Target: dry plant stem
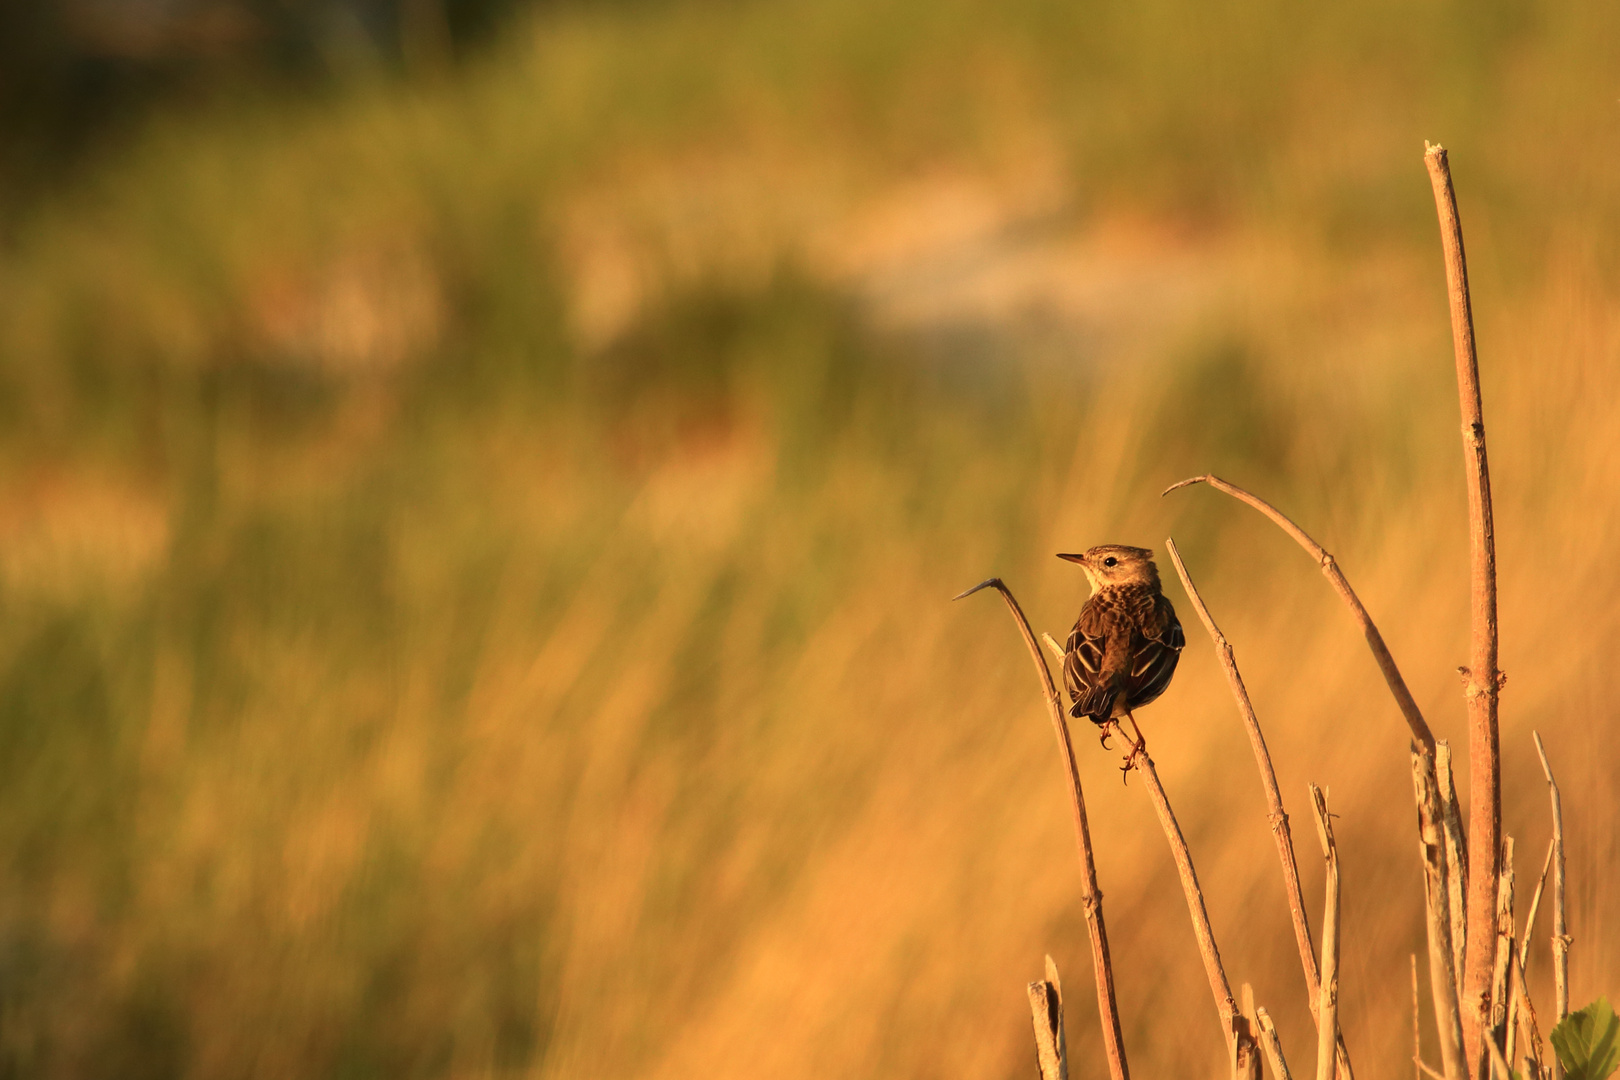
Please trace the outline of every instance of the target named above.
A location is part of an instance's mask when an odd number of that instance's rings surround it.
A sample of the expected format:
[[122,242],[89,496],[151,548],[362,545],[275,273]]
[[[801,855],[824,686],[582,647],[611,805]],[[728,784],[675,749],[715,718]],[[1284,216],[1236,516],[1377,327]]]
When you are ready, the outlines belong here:
[[992,578],[952,598],[959,599],[985,588],[994,588],[999,592],[1013,616],[1037,669],[1053,726],[1064,760],[1070,789],[1072,814],[1082,873],[1082,901],[1089,932],[1101,1027],[1112,1080],[1125,1080],[1129,1078],[1102,905],[1102,894],[1098,883],[1086,809],[1071,738],[1056,686],[1025,615],[1011,592],[999,578]]
[[1261,1051],[1257,1037],[1258,1028],[1257,1009],[1251,984],[1243,983],[1241,993],[1241,1014],[1234,1020],[1239,1032],[1232,1048],[1231,1071],[1233,1080],[1262,1080]]
[[1524,973],[1518,962],[1517,951],[1510,953],[1507,994],[1509,1006],[1502,1045],[1505,1058],[1511,1063],[1515,1056],[1518,1021],[1522,1014],[1519,1004],[1519,1000],[1523,990],[1523,981]]
[[1523,936],[1518,947],[1518,957],[1520,968],[1527,971],[1531,936],[1538,914],[1545,887],[1556,849],[1556,841],[1550,841],[1542,870],[1528,912]]
[[1414,1058],[1414,1064],[1417,1070],[1423,1075],[1429,1076],[1435,1080],[1444,1080],[1444,1076],[1425,1063],[1419,1058]]
[[1304,548],[1318,564],[1361,628],[1378,665],[1415,739],[1432,757],[1435,747],[1435,739],[1414,700],[1380,633],[1331,555],[1289,518],[1271,504],[1247,491],[1212,475],[1207,474],[1189,478],[1167,488],[1163,494],[1198,483],[1204,483],[1249,505],[1269,518]]
[[1277,848],[1293,924],[1294,933],[1308,990],[1312,1000],[1311,1009],[1314,1020],[1319,982],[1319,973],[1303,898],[1289,824],[1267,746],[1229,642],[1214,621],[1186,568],[1173,539],[1166,539],[1166,546],[1179,577],[1200,619],[1214,644],[1250,741],[1267,801],[1268,818]]
[[1464,246],[1446,151],[1440,146],[1426,147],[1425,160],[1438,213],[1446,273],[1468,485],[1471,567],[1471,645],[1465,697],[1469,718],[1470,800],[1469,833],[1469,917],[1465,987],[1464,1026],[1471,1052],[1476,1045],[1479,1029],[1489,1016],[1496,929],[1492,915],[1497,892],[1501,838],[1500,761],[1498,703],[1501,680],[1498,669],[1497,593],[1493,512],[1475,342]]
[[1512,985],[1506,1035],[1505,1054],[1510,1063],[1515,1057],[1514,1051],[1516,1034],[1521,1023],[1526,1024],[1530,1032],[1529,1048],[1539,1063],[1540,1041],[1533,1010],[1529,1004],[1527,980],[1530,942],[1554,853],[1554,844],[1550,842],[1542,870],[1528,911],[1523,935],[1513,958],[1514,969],[1509,975]]
[[[1569,1014],[1568,985],[1568,956],[1571,940],[1567,933],[1566,908],[1565,853],[1559,790],[1551,770],[1546,753],[1538,732],[1532,734],[1549,787],[1552,814],[1554,855],[1553,862],[1553,928],[1552,945],[1554,969],[1556,1024]],[[1553,1065],[1555,1080],[1562,1076],[1562,1067],[1555,1057]]]
[[1322,847],[1326,864],[1324,919],[1318,1021],[1317,1080],[1333,1080],[1338,1036],[1337,1014],[1340,906],[1340,878],[1335,839],[1323,791],[1312,783],[1309,791],[1315,813],[1318,837]]
[[1444,1080],[1461,1080],[1468,1075],[1463,1051],[1456,978],[1450,935],[1447,879],[1448,873],[1443,832],[1443,811],[1435,780],[1436,773],[1434,761],[1414,746],[1412,753],[1412,774],[1419,819],[1420,847],[1425,869],[1425,908],[1429,954],[1430,985],[1439,1039]]
[[1045,959],[1045,980],[1028,983],[1027,989],[1034,1027],[1038,1062],[1041,1080],[1068,1080],[1068,1074],[1064,1029],[1061,984],[1054,961],[1049,954]]
[[1487,1038],[1485,1042],[1489,1055],[1491,1066],[1490,1073],[1501,1080],[1511,1080],[1511,1072],[1501,1050],[1497,1045],[1494,1040]]
[[[1145,748],[1136,754],[1136,768],[1144,777],[1145,785],[1161,822],[1181,881],[1197,941],[1230,1055],[1234,1052],[1237,1032],[1234,1019],[1238,1011],[1213,935],[1203,896],[1184,836],[1169,803],[1150,755]],[[1118,724],[1111,720],[1109,724],[1118,730]]]
[[1516,928],[1514,914],[1514,839],[1509,836],[1504,838],[1500,860],[1501,869],[1495,913],[1497,934],[1492,977],[1490,1027],[1486,1037],[1493,1046],[1500,1049],[1506,1036],[1509,1010],[1509,984],[1515,947]]
[[[1229,642],[1216,624],[1188,572],[1173,539],[1166,538],[1166,546],[1181,581],[1215,647],[1249,738],[1267,801],[1268,819],[1276,845],[1313,1021],[1317,1019],[1320,976],[1300,882],[1289,822],[1266,743]],[[1341,1033],[1337,1051],[1339,1075],[1346,1080],[1353,1080],[1353,1073]]]
[[[1438,740],[1436,748],[1436,770],[1444,819],[1444,836],[1449,870],[1448,883],[1448,897],[1455,971],[1460,975],[1465,971],[1467,910],[1467,854],[1461,817],[1454,781],[1451,751],[1447,740]],[[1462,1000],[1463,988],[1459,983],[1459,1000]]]
[[1413,1044],[1414,1080],[1422,1080],[1421,1065],[1421,1044],[1420,1003],[1417,958],[1415,953],[1410,955],[1411,965],[1411,980],[1413,1015]]
[[[1516,970],[1514,997],[1515,1011],[1525,1030],[1525,1059],[1531,1066],[1530,1074],[1538,1080],[1543,1075],[1541,1038],[1535,1010],[1529,994],[1525,973],[1516,955],[1514,959]],[[1508,1057],[1514,1056],[1509,1052]]]
[[1292,1080],[1274,1023],[1264,1007],[1258,1007],[1255,1012],[1259,1029],[1259,1040],[1271,1067],[1275,1080]]

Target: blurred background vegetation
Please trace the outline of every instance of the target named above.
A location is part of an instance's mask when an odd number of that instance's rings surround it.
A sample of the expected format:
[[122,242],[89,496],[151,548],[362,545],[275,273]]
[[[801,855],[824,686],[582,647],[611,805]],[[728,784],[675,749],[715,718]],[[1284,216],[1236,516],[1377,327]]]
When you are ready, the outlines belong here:
[[[1209,470],[1271,496],[1335,552],[1383,628],[1434,726],[1461,743],[1467,534],[1444,287],[1422,141],[1450,147],[1471,258],[1502,545],[1505,812],[1526,890],[1550,832],[1529,730],[1541,729],[1565,785],[1577,1002],[1614,989],[1620,934],[1602,898],[1620,885],[1611,657],[1620,597],[1608,553],[1620,532],[1619,8],[1598,2],[1191,3],[1186,0],[631,0],[526,4],[496,0],[5,0],[0,35],[0,1074],[18,1077],[1025,1076],[1033,1070],[1023,986],[1050,950],[1068,976],[1074,1059],[1100,1062],[1062,777],[1022,649],[996,603],[945,599],[994,571],[1013,583],[1038,626],[1062,636],[1085,592],[1054,551],[1175,536],[1240,656],[1293,806],[1308,779],[1331,786],[1346,874],[1342,1023],[1364,1076],[1408,1069],[1407,953],[1421,950],[1421,890],[1402,725],[1361,643],[1312,566],[1266,523],[1207,491],[1157,492]],[[1233,981],[1253,981],[1298,1062],[1313,1040],[1249,751],[1208,646],[1195,628],[1176,685],[1142,720],[1194,848]],[[1223,1057],[1173,873],[1144,796],[1079,732],[1132,1058],[1141,1076],[1207,1074]]]

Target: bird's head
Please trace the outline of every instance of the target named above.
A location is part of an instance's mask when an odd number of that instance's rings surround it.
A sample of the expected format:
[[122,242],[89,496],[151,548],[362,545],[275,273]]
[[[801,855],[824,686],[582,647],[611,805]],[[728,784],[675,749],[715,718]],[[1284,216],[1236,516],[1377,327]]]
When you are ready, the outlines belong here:
[[1158,589],[1160,581],[1151,550],[1123,545],[1099,545],[1081,554],[1058,554],[1059,558],[1079,564],[1085,572],[1094,592],[1105,587],[1133,584],[1146,584]]

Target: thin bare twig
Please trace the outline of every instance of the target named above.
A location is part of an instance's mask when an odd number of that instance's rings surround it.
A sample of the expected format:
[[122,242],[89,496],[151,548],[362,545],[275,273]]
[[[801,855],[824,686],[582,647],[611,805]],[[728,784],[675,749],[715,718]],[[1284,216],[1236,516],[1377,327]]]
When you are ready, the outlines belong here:
[[[1528,911],[1523,935],[1513,957],[1513,969],[1510,973],[1509,1007],[1504,1048],[1504,1056],[1511,1063],[1515,1057],[1515,1042],[1522,1014],[1521,1001],[1528,1002],[1527,969],[1530,941],[1554,852],[1554,845],[1550,842],[1538,882]],[[1533,1052],[1539,1062],[1539,1031],[1532,1036]],[[1532,1008],[1528,1022],[1531,1030],[1536,1030]]]
[[1260,1042],[1270,1064],[1275,1080],[1292,1080],[1274,1023],[1264,1007],[1256,1007],[1257,1022],[1260,1030]]
[[1331,820],[1322,790],[1311,783],[1308,788],[1315,814],[1318,837],[1322,847],[1326,863],[1325,898],[1318,1024],[1317,1080],[1333,1080],[1338,1040],[1337,1016],[1340,906],[1340,880],[1338,858]]
[[[1135,755],[1135,767],[1144,777],[1145,785],[1163,828],[1180,878],[1196,938],[1227,1045],[1229,1058],[1235,1051],[1238,1030],[1234,1020],[1238,1012],[1213,934],[1204,899],[1185,839],[1164,790],[1151,757],[1144,746]],[[1118,731],[1117,722],[1110,720],[1108,724]]]
[[1448,872],[1443,832],[1443,810],[1435,781],[1435,763],[1415,746],[1412,752],[1412,773],[1419,820],[1420,846],[1425,868],[1425,905],[1429,955],[1430,984],[1445,1080],[1461,1080],[1468,1075],[1463,1049],[1448,907]]
[[1500,1049],[1493,1038],[1485,1038],[1485,1043],[1488,1050],[1492,1068],[1490,1072],[1500,1080],[1512,1080],[1512,1073]]
[[1434,1069],[1419,1058],[1414,1058],[1414,1065],[1423,1075],[1427,1075],[1435,1080],[1445,1080],[1443,1074]]
[[1047,955],[1045,959],[1045,979],[1029,983],[1027,988],[1032,1014],[1041,1080],[1069,1080],[1064,1029],[1061,984],[1053,957]]
[[[1565,852],[1562,822],[1560,793],[1551,769],[1544,746],[1538,732],[1532,733],[1549,787],[1552,816],[1554,856],[1553,865],[1553,925],[1552,946],[1554,968],[1556,1024],[1569,1014],[1568,977],[1568,955],[1572,940],[1567,932],[1566,911]],[[1553,1080],[1561,1080],[1563,1073],[1562,1065],[1555,1053],[1553,1064]]]
[[1170,486],[1162,494],[1202,482],[1249,505],[1271,519],[1311,555],[1347,606],[1360,627],[1414,739],[1433,757],[1436,740],[1421,713],[1379,631],[1332,556],[1296,524],[1273,505],[1245,490],[1212,475],[1206,474],[1189,478]]
[[1479,1031],[1490,1015],[1496,929],[1493,914],[1498,885],[1501,826],[1500,762],[1498,699],[1503,680],[1498,669],[1497,592],[1493,511],[1475,339],[1464,246],[1448,159],[1443,146],[1425,146],[1425,158],[1439,219],[1446,274],[1468,486],[1471,565],[1471,644],[1465,696],[1469,718],[1470,800],[1469,833],[1469,912],[1463,1019],[1471,1064],[1476,1060]]
[[1538,915],[1540,905],[1557,846],[1556,839],[1550,841],[1542,870],[1529,909],[1523,935],[1518,948],[1519,961],[1521,968],[1527,971],[1532,930]]
[[[1515,966],[1513,995],[1514,1013],[1518,1023],[1525,1028],[1525,1060],[1531,1063],[1531,1075],[1538,1080],[1543,1076],[1542,1057],[1542,1043],[1535,1010],[1529,994],[1528,982],[1521,963],[1521,956],[1517,955],[1512,959]],[[1515,1030],[1515,1022],[1510,1020],[1508,1049],[1506,1055],[1510,1062],[1514,1056],[1513,1038]]]
[[1043,632],[1041,636],[1042,641],[1047,645],[1048,650],[1052,652],[1056,661],[1060,664],[1064,662],[1065,658],[1065,652],[1063,646],[1058,643],[1049,633]]
[[985,588],[994,588],[999,592],[1013,616],[1038,671],[1049,713],[1065,764],[1071,797],[1071,808],[1082,873],[1082,901],[1089,932],[1101,1027],[1112,1080],[1128,1080],[1128,1072],[1102,905],[1102,894],[1098,883],[1086,809],[1071,738],[1056,686],[1025,615],[1011,592],[999,578],[992,578],[952,598],[959,599]]

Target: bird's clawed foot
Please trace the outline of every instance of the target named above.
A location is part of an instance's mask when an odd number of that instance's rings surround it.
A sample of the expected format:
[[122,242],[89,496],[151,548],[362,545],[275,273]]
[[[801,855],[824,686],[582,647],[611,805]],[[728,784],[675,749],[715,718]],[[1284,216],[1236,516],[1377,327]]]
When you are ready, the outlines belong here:
[[[1135,727],[1134,717],[1132,721],[1135,729],[1135,738],[1131,741],[1130,750],[1123,760],[1120,770],[1122,774],[1122,783],[1128,783],[1128,776],[1130,771],[1140,768],[1138,758],[1146,759],[1147,754],[1146,742],[1139,729]],[[1124,738],[1123,727],[1112,721],[1106,730],[1110,735],[1115,729],[1119,730]]]
[[1108,740],[1113,735],[1113,728],[1107,724],[1100,727],[1100,745],[1102,749],[1106,750],[1110,749]]
[[1139,736],[1137,741],[1133,744],[1121,767],[1122,773],[1127,773],[1132,770],[1139,768],[1138,757],[1146,758],[1146,742]]

